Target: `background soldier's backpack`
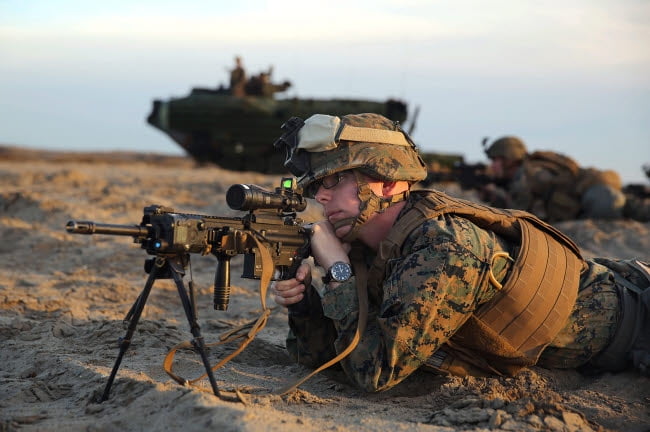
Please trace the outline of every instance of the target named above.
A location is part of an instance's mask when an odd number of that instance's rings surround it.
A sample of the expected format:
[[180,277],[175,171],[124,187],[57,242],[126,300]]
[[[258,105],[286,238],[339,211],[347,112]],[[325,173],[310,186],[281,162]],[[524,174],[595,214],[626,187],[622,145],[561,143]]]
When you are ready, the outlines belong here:
[[576,161],[570,157],[559,153],[548,151],[537,151],[528,156],[528,160],[537,164],[541,164],[546,168],[554,172],[559,175],[565,175],[573,177],[577,176],[580,170],[580,168]]
[[621,190],[622,186],[622,182],[620,176],[617,172],[610,170],[600,170],[593,168],[585,168],[580,170],[578,181],[576,185],[576,189],[581,195],[590,187],[597,184],[601,184],[609,186],[617,190]]

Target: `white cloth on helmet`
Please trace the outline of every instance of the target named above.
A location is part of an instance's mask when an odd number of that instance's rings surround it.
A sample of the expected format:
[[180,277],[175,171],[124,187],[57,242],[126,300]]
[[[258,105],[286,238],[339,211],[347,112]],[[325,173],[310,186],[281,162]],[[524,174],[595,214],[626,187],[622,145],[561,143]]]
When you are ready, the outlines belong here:
[[305,120],[304,125],[298,132],[298,148],[303,149],[309,152],[322,152],[332,150],[338,148],[338,140],[342,140],[375,143],[407,146],[411,145],[402,132],[389,130],[359,127],[347,125],[341,125],[341,121],[340,117],[321,114],[316,114]]
[[341,121],[340,117],[321,114],[316,114],[305,120],[303,127],[299,130],[298,135],[299,139],[298,148],[311,152],[321,152],[331,150],[337,148],[336,135],[339,129]]

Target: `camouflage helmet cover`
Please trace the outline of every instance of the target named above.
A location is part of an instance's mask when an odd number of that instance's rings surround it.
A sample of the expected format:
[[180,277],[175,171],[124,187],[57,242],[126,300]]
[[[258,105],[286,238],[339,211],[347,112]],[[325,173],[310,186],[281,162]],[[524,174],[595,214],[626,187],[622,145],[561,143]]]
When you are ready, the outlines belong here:
[[504,136],[494,141],[485,151],[488,158],[493,159],[496,157],[502,157],[511,160],[523,160],[527,153],[526,146],[520,138],[513,136]]
[[317,151],[309,152],[310,170],[298,179],[298,184],[304,188],[316,180],[341,171],[356,169],[369,176],[379,180],[416,182],[425,178],[427,174],[426,166],[419,155],[415,146],[407,135],[398,124],[381,115],[370,113],[346,115],[340,118],[341,125],[356,127],[400,132],[406,138],[405,145],[399,145],[382,142],[347,140],[341,139],[336,146],[325,151]]

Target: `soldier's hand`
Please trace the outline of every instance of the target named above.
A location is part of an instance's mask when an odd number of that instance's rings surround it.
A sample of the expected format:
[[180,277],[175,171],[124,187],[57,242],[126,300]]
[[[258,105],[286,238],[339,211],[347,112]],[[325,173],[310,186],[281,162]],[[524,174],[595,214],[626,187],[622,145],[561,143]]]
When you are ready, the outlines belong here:
[[351,248],[350,243],[344,243],[336,236],[334,228],[327,220],[312,224],[312,233],[310,242],[312,254],[318,264],[326,270],[330,268],[335,262],[340,261],[349,263],[349,259],[348,254]]
[[297,303],[304,298],[306,287],[311,283],[311,268],[309,264],[303,263],[298,267],[295,277],[287,280],[272,281],[270,289],[275,303],[282,306],[288,306]]

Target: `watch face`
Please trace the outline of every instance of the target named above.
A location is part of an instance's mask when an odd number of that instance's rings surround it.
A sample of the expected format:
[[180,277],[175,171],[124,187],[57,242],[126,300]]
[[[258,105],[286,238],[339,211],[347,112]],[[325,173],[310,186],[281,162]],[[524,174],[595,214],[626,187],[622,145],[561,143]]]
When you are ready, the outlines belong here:
[[330,270],[332,280],[339,282],[343,282],[348,280],[351,276],[351,268],[349,264],[341,262],[337,262],[333,264]]

